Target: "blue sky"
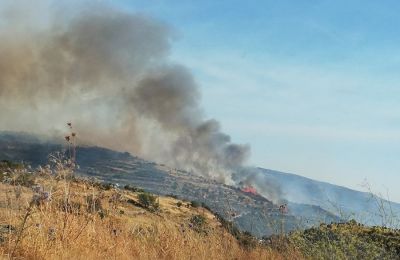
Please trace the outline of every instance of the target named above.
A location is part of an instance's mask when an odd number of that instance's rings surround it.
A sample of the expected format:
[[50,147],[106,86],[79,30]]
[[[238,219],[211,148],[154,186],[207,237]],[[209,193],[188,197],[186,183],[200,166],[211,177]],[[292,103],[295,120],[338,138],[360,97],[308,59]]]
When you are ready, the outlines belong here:
[[393,1],[202,1],[108,1],[130,11],[147,14],[170,25],[174,29],[176,37],[172,45],[171,59],[187,66],[192,70],[202,90],[202,103],[206,114],[221,121],[223,129],[233,137],[233,141],[252,144],[251,164],[273,169],[290,172],[312,178],[361,190],[365,180],[370,183],[373,189],[384,194],[388,191],[391,199],[400,202],[400,159],[400,59],[400,2]]

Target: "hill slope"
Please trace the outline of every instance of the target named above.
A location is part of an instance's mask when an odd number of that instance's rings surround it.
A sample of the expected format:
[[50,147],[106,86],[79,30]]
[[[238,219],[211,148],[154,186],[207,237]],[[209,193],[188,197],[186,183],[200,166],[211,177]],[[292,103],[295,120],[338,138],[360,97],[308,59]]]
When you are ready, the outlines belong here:
[[1,177],[0,182],[0,256],[5,258],[28,259],[348,259],[397,259],[400,252],[400,231],[381,227],[365,227],[353,221],[339,224],[322,224],[318,227],[293,232],[288,235],[266,237],[259,240],[244,232],[240,232],[228,222],[204,208],[196,206],[189,202],[169,197],[156,197],[130,186],[120,189],[110,185],[76,177],[73,173],[73,168],[57,159],[52,167],[32,172],[17,164],[6,162],[0,162]]
[[319,206],[324,209],[347,218],[353,218],[362,223],[370,225],[385,225],[397,227],[399,223],[398,216],[400,216],[400,204],[392,202],[382,199],[367,192],[362,192],[331,184],[314,180],[293,174],[259,168],[259,174],[264,181],[279,188],[283,197],[291,202],[300,203]]
[[71,171],[66,167],[58,165],[58,169],[49,176],[48,171],[28,172],[20,167],[9,171],[10,164],[0,164],[0,170],[4,173],[0,185],[0,257],[27,259],[211,259],[260,259],[283,258],[280,254],[259,246],[254,238],[238,232],[235,236],[207,209],[192,206],[187,202],[168,197],[158,197],[142,192],[121,189],[88,180],[74,178]]
[[[339,221],[338,217],[317,206],[302,204],[290,203],[294,211],[287,214],[280,214],[279,205],[276,205],[265,197],[245,192],[238,188],[226,185],[183,171],[143,160],[125,153],[121,153],[98,147],[77,147],[77,161],[80,166],[79,174],[88,177],[95,177],[103,181],[124,185],[128,184],[140,187],[151,192],[162,195],[174,194],[182,199],[204,203],[212,210],[225,218],[234,222],[240,229],[248,231],[260,237],[276,233],[285,232],[299,228],[305,228],[323,222]],[[0,159],[6,159],[16,161],[24,161],[34,167],[47,164],[47,155],[52,152],[62,150],[62,145],[52,142],[44,141],[32,136],[28,136],[24,134],[6,133],[0,136]]]

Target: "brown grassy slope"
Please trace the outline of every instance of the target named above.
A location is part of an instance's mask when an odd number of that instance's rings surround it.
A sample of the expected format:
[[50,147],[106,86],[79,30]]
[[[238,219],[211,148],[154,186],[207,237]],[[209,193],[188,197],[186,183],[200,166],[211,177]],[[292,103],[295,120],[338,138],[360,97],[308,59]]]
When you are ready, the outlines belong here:
[[[213,214],[202,208],[192,208],[185,201],[181,207],[177,207],[178,200],[167,197],[159,197],[160,211],[152,212],[138,206],[138,193],[116,189],[102,190],[91,182],[82,180],[76,181],[57,180],[47,177],[35,178],[35,183],[39,184],[46,191],[51,191],[51,200],[42,200],[39,206],[32,203],[32,197],[34,193],[31,188],[17,186],[9,184],[0,184],[0,233],[2,242],[0,246],[0,254],[4,257],[10,257],[30,259],[282,259],[286,258],[293,259],[299,258],[295,252],[287,252],[283,255],[264,247],[257,246],[251,249],[245,249],[222,227]],[[190,219],[197,215],[203,215],[206,220],[206,224],[200,227],[200,232],[194,229]]]

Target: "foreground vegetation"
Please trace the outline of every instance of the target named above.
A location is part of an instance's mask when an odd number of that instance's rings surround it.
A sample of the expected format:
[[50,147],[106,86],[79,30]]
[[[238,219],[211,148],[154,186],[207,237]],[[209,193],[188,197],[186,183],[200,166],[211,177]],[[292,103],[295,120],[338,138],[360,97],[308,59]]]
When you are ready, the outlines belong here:
[[322,224],[318,227],[312,228],[306,230],[293,232],[288,236],[282,237],[271,237],[266,240],[271,247],[280,252],[284,252],[289,248],[300,251],[306,259],[400,259],[400,231],[378,226],[373,227],[369,227],[359,224],[353,220],[346,223],[326,224]]
[[20,165],[5,161],[0,162],[0,251],[1,257],[21,259],[200,259],[398,259],[400,254],[400,231],[381,227],[366,227],[353,221],[339,224],[322,224],[318,227],[296,232],[283,236],[275,236],[258,239],[247,232],[241,232],[232,223],[209,211],[205,205],[201,206],[194,202],[181,201],[173,197],[159,197],[132,186],[122,188],[92,180],[76,178],[73,174],[74,165],[69,161],[64,161],[55,155],[50,166],[31,171]]
[[120,189],[115,186],[94,181],[75,178],[67,163],[56,161],[54,165],[34,172],[29,172],[21,166],[10,169],[10,164],[0,168],[4,172],[0,186],[0,253],[3,257],[31,259],[194,259],[283,259],[290,254],[292,259],[300,259],[300,255],[295,252],[282,254],[265,246],[254,244],[250,247],[244,245],[226,229],[214,215],[202,207],[193,207],[191,202],[181,201],[171,197],[159,197],[128,186]]

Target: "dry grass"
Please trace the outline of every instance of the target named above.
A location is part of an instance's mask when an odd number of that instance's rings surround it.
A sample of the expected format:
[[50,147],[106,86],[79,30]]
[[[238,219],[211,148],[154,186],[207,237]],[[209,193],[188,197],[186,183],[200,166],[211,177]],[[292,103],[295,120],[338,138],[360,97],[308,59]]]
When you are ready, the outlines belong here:
[[[48,177],[36,178],[36,182],[47,191],[51,191],[52,196],[50,201],[45,201],[37,206],[31,203],[33,193],[32,189],[24,187],[17,193],[15,186],[8,184],[0,184],[0,223],[2,227],[0,231],[3,241],[0,245],[0,253],[4,258],[45,259],[300,259],[299,255],[295,252],[286,252],[284,256],[273,250],[258,246],[252,249],[246,249],[240,246],[237,240],[222,228],[220,224],[212,214],[203,208],[193,208],[188,206],[185,201],[181,207],[176,206],[178,200],[167,197],[160,197],[160,211],[153,213],[134,205],[132,201],[137,202],[137,193],[114,189],[108,190],[102,190],[85,181],[56,180]],[[200,233],[190,228],[189,221],[191,217],[200,214],[206,218],[207,226],[207,234]],[[16,230],[3,228],[11,224]],[[95,204],[96,199],[101,205],[100,210]],[[95,199],[88,200],[88,196]]]

